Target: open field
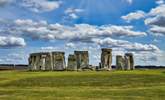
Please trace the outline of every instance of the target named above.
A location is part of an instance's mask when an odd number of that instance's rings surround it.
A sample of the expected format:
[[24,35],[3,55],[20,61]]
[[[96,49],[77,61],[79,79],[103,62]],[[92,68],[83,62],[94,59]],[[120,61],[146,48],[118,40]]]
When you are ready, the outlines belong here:
[[6,71],[1,71],[0,74],[0,100],[129,100],[127,99],[134,100],[165,100],[165,69],[160,69],[162,70],[146,70],[124,71],[102,72],[40,72]]

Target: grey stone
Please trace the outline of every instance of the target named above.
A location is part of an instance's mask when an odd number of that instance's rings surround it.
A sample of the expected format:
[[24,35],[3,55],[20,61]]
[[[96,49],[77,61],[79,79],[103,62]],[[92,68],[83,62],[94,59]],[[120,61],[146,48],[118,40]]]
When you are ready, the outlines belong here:
[[101,69],[111,70],[113,68],[111,67],[112,61],[112,49],[107,48],[103,48],[102,50],[101,59]]
[[45,53],[47,52],[43,53],[34,53],[30,54],[29,61],[29,66],[30,70],[51,70],[52,63],[50,62],[52,62],[51,57],[51,53]]
[[60,71],[65,70],[66,66],[65,61],[65,53],[63,52],[52,52],[53,68],[53,70]]
[[116,69],[119,70],[124,70],[125,64],[125,60],[123,56],[119,55],[117,55],[116,58]]
[[123,69],[128,70],[134,70],[135,69],[134,64],[134,58],[132,53],[126,53],[125,56],[125,68]]
[[49,52],[42,52],[40,53],[34,53],[30,54],[29,61],[29,69],[32,70],[64,70],[65,68],[65,58],[64,54],[66,53],[62,52],[51,52],[53,53]]
[[67,70],[72,71],[78,70],[77,69],[77,65],[76,56],[74,55],[69,55],[68,57],[68,61]]
[[78,70],[80,70],[84,68],[88,68],[89,66],[89,56],[88,51],[75,51],[74,53],[76,57],[77,67]]

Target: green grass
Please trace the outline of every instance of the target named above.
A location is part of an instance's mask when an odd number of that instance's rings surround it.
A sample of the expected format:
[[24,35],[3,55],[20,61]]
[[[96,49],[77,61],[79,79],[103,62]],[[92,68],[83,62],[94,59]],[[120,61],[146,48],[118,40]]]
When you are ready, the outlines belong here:
[[129,100],[127,99],[134,100],[165,100],[165,69],[163,70],[142,70],[128,71],[96,72],[36,72],[14,71],[1,71],[0,74],[0,100],[56,100]]

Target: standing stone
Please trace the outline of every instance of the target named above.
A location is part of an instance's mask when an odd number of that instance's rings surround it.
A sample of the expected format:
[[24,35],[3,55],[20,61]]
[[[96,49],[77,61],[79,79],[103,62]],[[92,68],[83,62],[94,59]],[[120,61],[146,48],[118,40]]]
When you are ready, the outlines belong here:
[[65,53],[63,52],[52,52],[53,68],[51,69],[59,71],[65,70]]
[[116,69],[119,70],[124,70],[125,64],[125,58],[124,60],[123,56],[117,55],[116,58]]
[[76,56],[74,55],[69,55],[68,59],[68,63],[67,70],[72,71],[78,70],[77,69],[77,65]]
[[45,70],[49,71],[52,70],[53,66],[53,64],[52,53],[47,53],[46,60],[45,61],[46,65],[44,66],[46,66]]
[[88,51],[76,51],[73,53],[75,53],[77,65],[77,69],[81,69],[80,70],[84,68],[88,68],[89,66],[89,56]]
[[50,70],[51,68],[51,64],[52,66],[51,61],[51,55],[52,54],[48,53],[44,52],[46,53],[34,53],[30,54],[29,61],[29,66],[30,70]]
[[104,48],[103,50],[102,48],[101,61],[101,69],[111,70],[113,68],[111,67],[112,61],[112,49]]
[[134,70],[135,69],[134,62],[134,58],[132,52],[130,55],[130,66],[131,70]]
[[37,70],[36,65],[36,56],[34,54],[30,54],[29,59],[28,57],[29,65],[29,70]]
[[134,70],[135,69],[134,65],[134,61],[133,54],[131,53],[126,53],[125,56],[125,64],[126,62],[125,66],[125,70]]

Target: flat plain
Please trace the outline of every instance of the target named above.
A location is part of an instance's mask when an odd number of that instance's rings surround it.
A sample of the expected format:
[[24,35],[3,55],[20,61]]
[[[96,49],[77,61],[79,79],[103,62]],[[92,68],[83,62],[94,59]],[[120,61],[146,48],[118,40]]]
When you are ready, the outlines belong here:
[[165,100],[165,69],[160,69],[156,70],[145,70],[123,71],[102,71],[98,72],[94,71],[74,72],[40,72],[18,71],[0,71],[0,100],[130,100]]

